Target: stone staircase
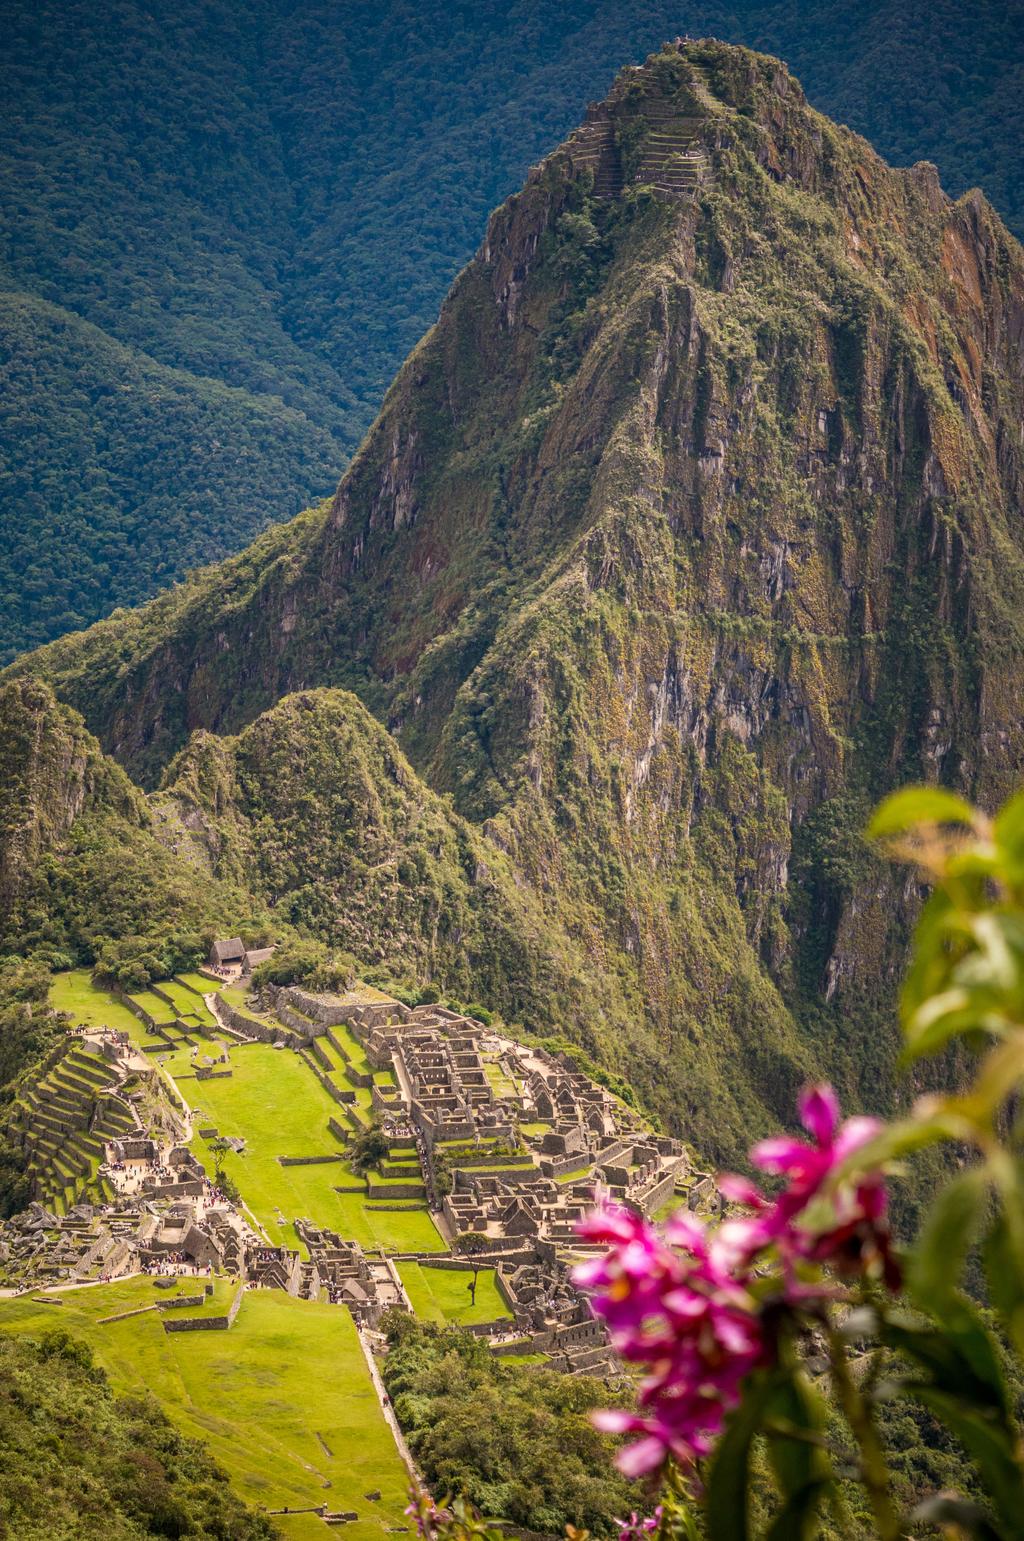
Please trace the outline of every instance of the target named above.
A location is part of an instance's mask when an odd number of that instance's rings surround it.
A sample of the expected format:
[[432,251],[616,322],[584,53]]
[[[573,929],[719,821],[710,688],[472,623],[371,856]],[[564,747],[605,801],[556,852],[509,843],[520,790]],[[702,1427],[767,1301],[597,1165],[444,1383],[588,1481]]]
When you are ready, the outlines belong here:
[[617,197],[623,190],[624,180],[620,155],[616,141],[613,122],[606,110],[588,109],[587,119],[574,132],[566,144],[575,173],[590,171],[593,176],[593,196],[600,198]]
[[300,1273],[298,1293],[299,1297],[306,1300],[318,1300],[320,1293],[320,1284],[319,1275],[314,1263],[307,1261],[302,1263]]

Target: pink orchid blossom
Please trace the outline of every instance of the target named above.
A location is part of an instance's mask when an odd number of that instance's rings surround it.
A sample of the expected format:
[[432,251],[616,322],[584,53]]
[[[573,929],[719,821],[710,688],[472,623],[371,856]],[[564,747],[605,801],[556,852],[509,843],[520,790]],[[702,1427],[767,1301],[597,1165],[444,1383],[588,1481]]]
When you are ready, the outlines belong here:
[[619,1541],[645,1541],[650,1534],[657,1531],[661,1523],[663,1512],[662,1506],[658,1505],[650,1516],[642,1517],[634,1510],[626,1521],[617,1519],[613,1522],[619,1526]]
[[[607,1432],[640,1436],[618,1453],[619,1468],[634,1477],[657,1469],[671,1456],[686,1470],[709,1452],[728,1414],[739,1404],[744,1378],[771,1360],[773,1333],[766,1326],[757,1284],[771,1255],[782,1263],[781,1302],[792,1313],[817,1309],[835,1293],[825,1281],[802,1278],[797,1264],[825,1263],[846,1274],[879,1267],[889,1288],[898,1288],[899,1274],[889,1246],[884,1183],[880,1173],[866,1173],[829,1191],[828,1224],[801,1223],[801,1217],[849,1156],[872,1138],[881,1126],[873,1119],[853,1118],[840,1125],[838,1100],[829,1086],[806,1089],[799,1102],[800,1120],[813,1142],[782,1136],[760,1142],[750,1154],[757,1167],[786,1179],[782,1193],[772,1200],[748,1179],[730,1174],[719,1183],[722,1195],[749,1213],[729,1216],[715,1229],[681,1209],[659,1230],[637,1213],[604,1201],[578,1225],[579,1234],[607,1249],[574,1269],[574,1281],[590,1295],[593,1313],[605,1322],[612,1345],[623,1360],[649,1367],[638,1394],[639,1411],[610,1410],[594,1415],[595,1424]],[[637,1534],[624,1524],[621,1541],[637,1541]]]

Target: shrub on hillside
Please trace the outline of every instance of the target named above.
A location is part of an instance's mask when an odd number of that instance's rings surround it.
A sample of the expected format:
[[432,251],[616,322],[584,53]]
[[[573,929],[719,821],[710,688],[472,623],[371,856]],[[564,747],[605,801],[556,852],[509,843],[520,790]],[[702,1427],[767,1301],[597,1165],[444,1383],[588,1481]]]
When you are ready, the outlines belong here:
[[321,943],[313,941],[297,941],[278,948],[269,959],[258,965],[253,974],[253,984],[258,989],[267,984],[277,986],[299,985],[314,991],[335,991],[350,988],[356,979],[356,964],[348,954],[333,950]]

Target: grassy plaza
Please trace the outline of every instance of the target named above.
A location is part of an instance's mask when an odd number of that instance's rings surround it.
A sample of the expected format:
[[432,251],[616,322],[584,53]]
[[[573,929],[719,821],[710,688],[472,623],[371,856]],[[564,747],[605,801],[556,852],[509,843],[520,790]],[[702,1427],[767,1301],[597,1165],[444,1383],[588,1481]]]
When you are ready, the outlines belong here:
[[416,1262],[403,1262],[398,1265],[398,1270],[415,1315],[421,1320],[442,1324],[470,1325],[490,1322],[509,1317],[509,1311],[495,1284],[493,1268],[482,1267],[478,1270],[475,1302],[471,1299],[470,1288],[474,1273],[462,1269],[425,1267]]
[[[150,1279],[136,1278],[111,1285],[71,1289],[46,1298],[63,1304],[40,1304],[30,1296],[0,1301],[0,1329],[37,1336],[58,1325],[89,1341],[117,1391],[138,1393],[149,1388],[183,1432],[205,1440],[245,1500],[274,1509],[307,1507],[326,1502],[331,1509],[354,1509],[360,1519],[344,1527],[346,1535],[361,1541],[377,1541],[388,1526],[401,1524],[407,1480],[405,1470],[379,1406],[351,1318],[345,1310],[295,1299],[280,1291],[249,1291],[230,1332],[165,1333],[157,1311],[101,1324],[98,1318],[164,1300]],[[289,1541],[309,1541],[326,1533],[318,1517],[275,1517]],[[212,1312],[223,1311],[236,1286],[217,1280]],[[378,1488],[383,1496],[373,1503],[364,1495]]]

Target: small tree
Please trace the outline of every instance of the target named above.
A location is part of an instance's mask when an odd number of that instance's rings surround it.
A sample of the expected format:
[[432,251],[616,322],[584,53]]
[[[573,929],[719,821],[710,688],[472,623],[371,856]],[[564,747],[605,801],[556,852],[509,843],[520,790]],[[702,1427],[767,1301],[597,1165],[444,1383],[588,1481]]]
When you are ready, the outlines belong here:
[[388,1158],[390,1150],[390,1143],[386,1135],[377,1127],[373,1127],[358,1135],[350,1147],[349,1159],[353,1170],[362,1176],[369,1171],[380,1168],[382,1162]]
[[457,1250],[463,1253],[473,1255],[489,1251],[489,1245],[486,1237],[482,1233],[471,1231],[458,1233],[455,1244]]

